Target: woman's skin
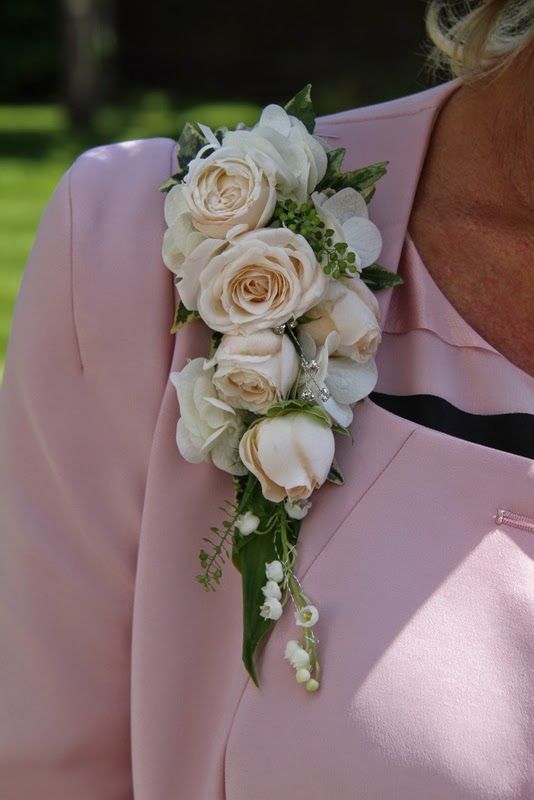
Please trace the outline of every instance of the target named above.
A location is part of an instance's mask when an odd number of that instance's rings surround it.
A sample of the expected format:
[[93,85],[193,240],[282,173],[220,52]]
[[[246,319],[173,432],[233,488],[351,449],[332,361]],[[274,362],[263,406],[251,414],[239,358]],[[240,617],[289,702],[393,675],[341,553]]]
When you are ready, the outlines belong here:
[[463,85],[448,98],[436,122],[422,172],[409,224],[410,233],[430,274],[445,296],[471,326],[506,358],[534,378],[534,48],[533,44],[515,57],[509,66],[470,85]]

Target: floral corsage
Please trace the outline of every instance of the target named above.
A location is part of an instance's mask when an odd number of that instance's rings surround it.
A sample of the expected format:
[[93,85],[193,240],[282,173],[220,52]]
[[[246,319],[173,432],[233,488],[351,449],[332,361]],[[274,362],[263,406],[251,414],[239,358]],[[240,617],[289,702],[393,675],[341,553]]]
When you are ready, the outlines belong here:
[[235,497],[226,510],[227,518],[205,538],[199,554],[201,573],[195,577],[207,591],[221,581],[223,563],[230,558],[241,574],[243,597],[243,663],[256,686],[255,650],[290,600],[294,606],[295,638],[287,642],[283,655],[295,671],[296,680],[312,693],[318,689],[321,677],[315,628],[320,611],[304,591],[295,572],[299,527],[312,506],[314,493],[326,480],[340,485],[344,481],[335,457],[335,433],[351,436],[352,407],[372,391],[378,378],[374,355],[381,338],[376,290],[403,282],[397,275],[376,263],[382,247],[381,233],[368,216],[367,207],[379,178],[385,174],[387,161],[341,173],[345,148],[331,148],[315,131],[310,83],[284,106],[267,104],[253,128],[240,123],[233,130],[186,123],[177,142],[179,171],[158,188],[166,194],[164,209],[166,225],[162,249],[164,264],[174,273],[179,299],[170,333],[175,333],[191,320],[200,318],[212,332],[211,349],[206,358],[191,358],[181,370],[170,373],[180,408],[175,437],[180,454],[191,463],[207,461],[234,476]]

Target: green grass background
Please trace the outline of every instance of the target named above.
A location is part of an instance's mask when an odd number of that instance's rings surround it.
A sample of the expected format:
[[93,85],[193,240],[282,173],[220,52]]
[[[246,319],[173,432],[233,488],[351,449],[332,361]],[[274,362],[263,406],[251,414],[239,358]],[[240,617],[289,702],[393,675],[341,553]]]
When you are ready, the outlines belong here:
[[240,120],[249,126],[256,121],[260,108],[243,104],[197,104],[176,112],[164,94],[152,93],[143,97],[136,106],[104,108],[97,114],[93,131],[75,133],[69,129],[64,111],[60,106],[0,106],[0,381],[2,376],[14,305],[27,259],[36,233],[40,218],[48,200],[62,174],[76,156],[89,147],[109,142],[156,136],[177,137],[185,121],[199,121],[214,127],[223,124],[233,128]]

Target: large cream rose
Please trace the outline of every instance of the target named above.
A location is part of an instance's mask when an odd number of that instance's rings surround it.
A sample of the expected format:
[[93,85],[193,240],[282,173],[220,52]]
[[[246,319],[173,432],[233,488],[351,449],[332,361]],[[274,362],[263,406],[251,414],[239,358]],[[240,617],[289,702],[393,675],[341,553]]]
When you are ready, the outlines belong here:
[[[317,261],[314,251],[304,237],[285,228],[266,228],[244,233],[231,240],[222,252],[211,255],[225,240],[209,240],[211,252],[204,241],[183,264],[179,290],[181,298],[188,309],[198,309],[200,316],[211,329],[224,333],[239,333],[248,334],[286,322],[292,316],[297,318],[322,299],[330,281]],[[206,258],[200,253],[206,250]]]
[[204,461],[212,462],[220,469],[235,475],[244,475],[246,471],[238,456],[238,444],[245,428],[242,418],[234,409],[219,399],[213,384],[213,368],[209,369],[204,358],[195,358],[188,362],[182,370],[170,372],[170,379],[176,390],[181,414],[176,427],[176,440],[179,451],[186,460],[192,463],[198,463]]
[[294,501],[308,498],[314,490],[322,485],[327,477],[333,460],[335,447],[334,435],[327,424],[307,413],[298,411],[272,418],[266,417],[248,429],[241,439],[239,447],[239,453],[244,464],[260,481],[265,498],[273,502],[280,502],[288,498]]
[[284,108],[276,104],[269,104],[263,110],[259,120],[250,130],[242,130],[227,131],[223,138],[223,144],[231,145],[244,153],[251,149],[263,152],[277,167],[277,189],[282,196],[291,198],[300,203],[305,202],[312,191],[325,175],[327,167],[327,145],[319,136],[310,134],[303,122],[293,115],[287,113]]
[[376,297],[359,277],[331,281],[326,294],[320,303],[309,311],[309,316],[315,319],[300,326],[300,331],[309,334],[318,347],[324,345],[328,334],[335,330],[339,336],[339,343],[332,355],[348,357],[362,363],[366,361],[374,355],[381,340],[381,333],[379,325],[379,306]]
[[194,227],[207,237],[224,238],[231,229],[240,224],[242,231],[266,226],[271,219],[276,203],[276,165],[263,153],[252,148],[243,153],[232,147],[222,146],[206,157],[198,157],[189,162],[187,172],[179,188],[190,212]]
[[275,334],[267,329],[247,336],[230,334],[224,335],[210,364],[216,366],[213,381],[220,398],[235,408],[245,409],[261,415],[274,403],[286,398],[297,377],[299,366],[299,359],[293,345],[287,336]]

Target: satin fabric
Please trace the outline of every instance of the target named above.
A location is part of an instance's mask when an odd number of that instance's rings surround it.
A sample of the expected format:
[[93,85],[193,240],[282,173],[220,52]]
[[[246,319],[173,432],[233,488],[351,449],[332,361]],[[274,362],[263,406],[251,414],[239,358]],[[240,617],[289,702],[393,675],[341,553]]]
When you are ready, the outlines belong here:
[[[83,153],[63,176],[43,217],[17,299],[0,400],[0,686],[0,795],[3,800],[268,800],[279,798],[390,800],[524,800],[534,795],[532,746],[533,688],[534,535],[494,520],[500,506],[534,519],[534,463],[529,459],[452,437],[394,415],[366,398],[355,408],[354,445],[341,437],[337,447],[346,485],[321,487],[301,532],[297,573],[320,612],[317,630],[323,672],[321,689],[312,696],[295,683],[293,669],[282,658],[285,642],[297,632],[290,612],[277,622],[260,658],[260,689],[250,682],[241,663],[241,595],[239,574],[228,564],[216,594],[206,593],[195,581],[201,537],[222,518],[217,508],[231,496],[231,478],[208,465],[187,465],[176,449],[177,401],[168,373],[207,351],[208,331],[196,321],[174,337],[169,332],[176,296],[171,274],[162,263],[163,197],[154,188],[177,169],[174,141],[163,137],[102,146]],[[460,82],[452,81],[427,91],[375,106],[319,117],[316,132],[347,150],[343,170],[380,160],[391,161],[369,210],[385,237],[381,263],[397,270],[417,182],[437,112]],[[393,290],[378,295],[384,321]]]

